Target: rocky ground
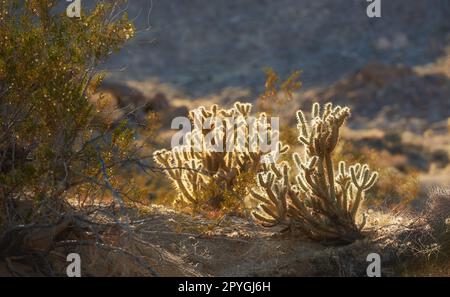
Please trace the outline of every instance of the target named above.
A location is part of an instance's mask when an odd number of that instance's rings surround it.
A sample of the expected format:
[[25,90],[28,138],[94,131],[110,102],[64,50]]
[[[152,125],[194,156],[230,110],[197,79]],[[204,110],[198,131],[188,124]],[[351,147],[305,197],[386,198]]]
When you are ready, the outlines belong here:
[[[266,229],[256,225],[250,220],[241,217],[225,216],[217,220],[208,220],[203,217],[187,215],[162,206],[153,206],[145,210],[145,214],[123,229],[116,226],[108,227],[97,234],[103,239],[94,245],[87,239],[92,236],[92,227],[80,238],[79,232],[75,237],[75,230],[84,226],[77,223],[67,230],[53,238],[53,246],[45,259],[35,256],[9,256],[6,261],[0,262],[0,276],[38,276],[49,275],[60,276],[65,275],[67,264],[64,257],[70,252],[78,252],[82,257],[82,276],[276,276],[366,276],[367,256],[371,253],[378,253],[382,257],[382,276],[403,275],[402,265],[409,263],[412,254],[419,259],[420,252],[428,259],[434,259],[434,251],[427,245],[433,242],[421,226],[414,227],[413,220],[403,217],[373,212],[366,231],[367,238],[346,246],[328,246],[308,241],[297,233],[279,228]],[[429,275],[427,271],[407,271],[411,274]],[[448,267],[441,265],[440,269],[448,274]]]

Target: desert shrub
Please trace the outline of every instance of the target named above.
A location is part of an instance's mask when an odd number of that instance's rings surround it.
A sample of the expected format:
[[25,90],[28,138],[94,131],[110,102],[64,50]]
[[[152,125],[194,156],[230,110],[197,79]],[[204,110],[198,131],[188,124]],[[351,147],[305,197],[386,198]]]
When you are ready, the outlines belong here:
[[429,196],[426,215],[426,219],[432,230],[434,235],[443,248],[445,253],[449,256],[450,248],[450,188],[436,187],[430,191]]
[[411,206],[412,202],[419,198],[420,198],[420,185],[418,177],[418,172],[412,170],[407,173],[403,173],[395,168],[389,167],[375,168],[377,167],[373,166],[379,173],[379,179],[367,196],[367,204],[371,206],[389,208],[394,212],[398,212],[406,210]]
[[293,99],[294,92],[299,90],[302,86],[300,79],[301,71],[296,71],[292,72],[285,80],[282,80],[274,70],[268,67],[265,71],[266,78],[264,87],[264,91],[259,97],[257,101],[257,108],[262,111],[268,114],[278,114],[281,112],[281,108]]
[[280,140],[285,144],[293,146],[298,143],[295,141],[297,132],[286,116],[284,119],[283,115],[291,113],[292,107],[295,103],[294,96],[295,92],[299,90],[302,86],[300,79],[301,71],[293,71],[286,79],[282,79],[273,69],[267,68],[265,71],[266,78],[264,87],[264,91],[257,99],[255,104],[258,110],[272,116],[280,117],[280,131],[284,131],[280,135]]
[[[0,213],[4,226],[39,221],[49,221],[57,215],[71,207],[67,199],[68,193],[79,196],[104,193],[106,188],[111,191],[113,197],[117,199],[123,183],[115,176],[121,166],[136,153],[133,132],[128,128],[125,120],[111,121],[100,115],[103,106],[91,104],[88,97],[101,82],[102,76],[95,70],[112,52],[118,50],[134,33],[134,28],[121,9],[121,1],[99,2],[91,11],[83,11],[81,19],[70,19],[63,13],[58,13],[58,4],[66,5],[64,0],[29,0],[25,1],[1,1],[0,8]],[[30,206],[32,211],[22,216],[18,210],[25,204]]]
[[339,140],[339,130],[350,115],[349,108],[326,104],[321,114],[320,107],[316,102],[313,106],[311,123],[307,123],[302,111],[297,112],[299,139],[304,148],[303,158],[299,153],[293,153],[293,160],[299,172],[292,183],[290,175],[291,168],[287,162],[265,166],[268,170],[258,174],[258,188],[252,191],[253,196],[261,202],[259,208],[253,212],[253,216],[264,225],[271,226],[278,224],[287,224],[295,227],[308,237],[315,240],[348,243],[362,237],[361,231],[365,223],[364,215],[361,223],[357,220],[360,207],[364,199],[365,192],[374,185],[378,177],[378,173],[371,173],[367,165],[356,164],[348,167],[344,161],[339,162],[338,169],[334,165],[332,154]]
[[260,170],[265,158],[273,157],[275,153],[284,154],[288,148],[280,143],[274,144],[278,150],[272,151],[261,148],[259,134],[252,134],[251,131],[256,131],[260,128],[266,129],[268,139],[274,139],[278,132],[272,130],[266,115],[262,113],[255,117],[253,121],[249,121],[252,105],[238,102],[231,109],[222,109],[215,105],[208,109],[202,106],[189,112],[189,116],[193,126],[193,130],[185,135],[183,144],[174,147],[170,150],[165,149],[154,152],[154,158],[156,162],[165,172],[172,182],[179,195],[176,202],[189,206],[194,209],[213,210],[227,210],[231,211],[242,209],[245,196],[255,179],[256,173]]

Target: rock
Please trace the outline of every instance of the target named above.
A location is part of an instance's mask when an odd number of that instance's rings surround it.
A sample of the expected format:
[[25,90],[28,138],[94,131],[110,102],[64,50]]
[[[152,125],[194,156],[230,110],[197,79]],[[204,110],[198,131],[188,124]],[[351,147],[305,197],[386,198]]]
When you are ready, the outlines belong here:
[[149,100],[139,91],[124,84],[112,82],[105,82],[98,88],[98,93],[106,93],[110,94],[116,98],[117,102],[117,107],[122,108],[128,108],[131,106],[135,108],[143,104]]
[[401,65],[387,65],[376,62],[373,62],[368,64],[357,72],[354,76],[358,81],[362,81],[366,83],[373,83],[381,87],[387,84],[391,83],[409,76],[414,74],[413,70],[405,66]]
[[170,104],[166,96],[162,93],[158,92],[152,99],[150,99],[146,105],[145,110],[146,112],[155,111],[166,111],[170,109]]

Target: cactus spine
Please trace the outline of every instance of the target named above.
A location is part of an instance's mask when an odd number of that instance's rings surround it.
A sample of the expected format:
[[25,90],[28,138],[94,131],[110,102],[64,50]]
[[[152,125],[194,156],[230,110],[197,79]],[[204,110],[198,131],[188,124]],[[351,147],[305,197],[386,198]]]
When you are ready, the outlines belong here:
[[[195,207],[207,206],[214,209],[220,209],[227,195],[234,192],[240,174],[255,174],[261,170],[261,165],[265,158],[274,157],[273,153],[283,154],[289,149],[280,143],[275,144],[277,148],[275,152],[267,152],[261,149],[258,140],[260,135],[251,133],[251,129],[257,129],[261,127],[266,129],[268,138],[274,137],[278,132],[271,129],[271,125],[267,121],[267,117],[263,112],[253,121],[249,121],[252,105],[236,102],[232,109],[220,109],[217,105],[213,105],[209,110],[202,106],[190,112],[190,119],[193,125],[192,131],[186,135],[183,146],[175,147],[170,150],[159,150],[154,153],[154,160],[163,169],[179,193],[177,201],[186,203]],[[226,144],[227,148],[218,151],[207,145],[209,142],[213,144]],[[208,121],[208,129],[203,128]],[[220,126],[225,129],[215,129]],[[242,201],[244,197],[237,197]],[[231,143],[231,149],[227,147]]]
[[298,153],[293,153],[293,160],[299,172],[292,182],[289,175],[290,169],[288,163],[272,164],[268,170],[258,175],[258,181],[259,189],[252,191],[252,195],[261,202],[260,207],[252,215],[265,226],[283,223],[294,226],[309,238],[321,241],[334,241],[348,243],[363,237],[361,231],[365,224],[365,215],[358,223],[358,214],[366,191],[374,185],[379,175],[375,172],[371,173],[367,165],[356,164],[349,167],[342,160],[335,169],[332,154],[339,140],[339,132],[345,121],[350,115],[350,109],[346,107],[334,106],[330,103],[326,104],[322,113],[319,104],[315,103],[312,109],[312,120],[308,123],[303,112],[299,109],[297,116],[299,135],[299,140],[304,148],[303,157]]

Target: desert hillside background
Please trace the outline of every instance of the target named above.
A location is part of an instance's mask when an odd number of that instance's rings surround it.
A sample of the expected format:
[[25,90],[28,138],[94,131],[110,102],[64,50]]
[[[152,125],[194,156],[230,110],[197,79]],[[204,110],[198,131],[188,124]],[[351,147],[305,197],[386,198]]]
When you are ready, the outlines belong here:
[[[175,108],[174,116],[201,104],[208,106],[215,104],[231,106],[234,101],[254,102],[264,90],[264,69],[270,67],[283,78],[296,70],[301,70],[302,87],[284,110],[288,119],[295,123],[295,117],[288,113],[297,108],[309,109],[313,101],[343,104],[352,107],[354,114],[347,125],[352,130],[348,137],[359,139],[358,143],[398,157],[398,168],[411,167],[418,169],[425,185],[445,182],[447,158],[445,153],[450,147],[447,133],[450,105],[450,36],[450,4],[446,1],[390,1],[383,4],[383,16],[380,20],[368,18],[365,13],[366,3],[357,0],[347,1],[281,1],[235,2],[219,1],[205,5],[204,1],[144,1],[129,2],[129,14],[136,17],[136,26],[145,30],[108,62],[106,69],[111,70],[106,83],[125,85],[142,93],[120,104],[138,104],[143,100],[166,101]],[[389,144],[389,138],[404,142],[405,146],[393,143]]]
[[[382,17],[370,19],[366,14],[367,1],[349,0],[208,1],[204,0],[130,0],[123,8],[135,26],[136,34],[98,68],[106,73],[104,81],[87,97],[91,105],[105,107],[102,114],[113,127],[124,125],[136,132],[133,139],[142,152],[128,151],[141,157],[136,167],[127,167],[135,158],[124,158],[124,166],[110,172],[108,166],[115,149],[104,155],[93,147],[94,165],[80,166],[98,168],[96,183],[104,189],[69,188],[59,193],[66,203],[56,215],[49,208],[61,206],[40,206],[35,213],[45,213],[45,219],[28,220],[36,205],[27,201],[35,188],[24,187],[23,198],[17,198],[18,219],[12,219],[0,242],[0,275],[26,276],[31,275],[59,276],[65,274],[65,254],[76,251],[84,258],[83,276],[366,276],[367,254],[375,252],[382,255],[382,276],[450,276],[449,246],[450,190],[450,2],[446,0],[406,0],[382,1]],[[377,183],[366,193],[363,209],[368,218],[363,237],[340,244],[307,239],[291,226],[262,227],[251,214],[257,203],[246,196],[241,205],[227,205],[214,209],[194,209],[177,203],[179,191],[167,176],[167,168],[161,168],[151,155],[156,151],[170,148],[172,118],[188,115],[190,110],[203,106],[208,109],[215,104],[225,109],[233,108],[235,101],[253,104],[252,111],[264,111],[270,73],[276,73],[282,82],[298,70],[298,82],[302,84],[280,100],[269,101],[269,110],[281,118],[281,141],[300,152],[295,111],[300,109],[308,114],[315,103],[348,106],[352,113],[341,130],[340,139],[334,151],[334,160],[365,164],[378,173]],[[7,175],[12,166],[0,164],[0,173]],[[9,147],[0,147],[0,152],[9,157]],[[122,188],[121,184],[136,186],[137,190]],[[149,120],[148,130],[140,125]],[[13,228],[18,223],[26,228]]]

